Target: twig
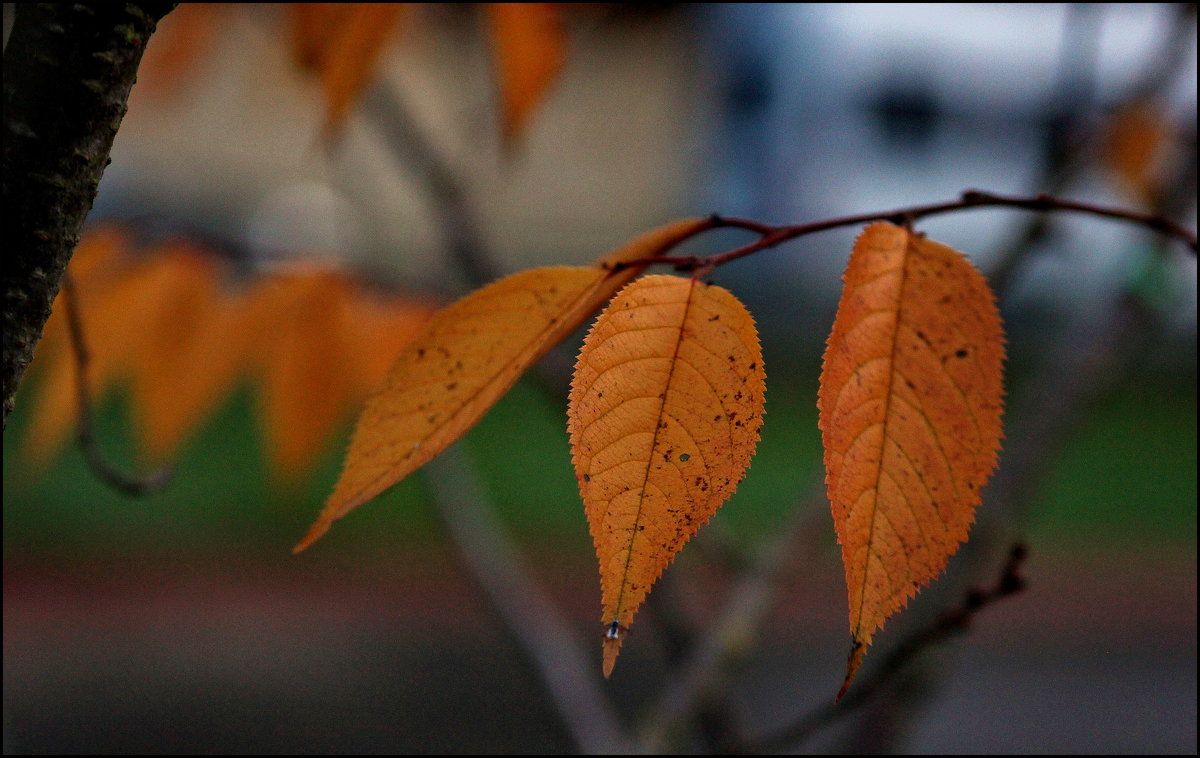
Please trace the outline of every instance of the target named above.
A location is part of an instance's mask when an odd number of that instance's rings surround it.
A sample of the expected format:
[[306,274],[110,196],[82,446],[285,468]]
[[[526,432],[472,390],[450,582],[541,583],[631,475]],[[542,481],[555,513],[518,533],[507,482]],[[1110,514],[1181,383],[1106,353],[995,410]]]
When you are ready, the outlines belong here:
[[173,467],[165,466],[145,478],[129,477],[107,462],[98,446],[94,431],[94,419],[87,375],[90,357],[83,334],[83,325],[78,311],[77,294],[70,273],[64,273],[62,280],[62,301],[65,312],[76,369],[78,416],[77,440],[87,462],[97,476],[107,484],[126,495],[135,496],[146,496],[160,491],[168,485],[174,474]]
[[381,129],[393,155],[405,169],[414,173],[429,194],[446,247],[467,284],[474,288],[481,287],[497,278],[500,272],[483,241],[477,218],[467,199],[466,192],[453,172],[423,133],[405,102],[386,82],[380,81],[368,89],[364,101],[365,111],[371,115],[376,126]]
[[878,668],[865,678],[840,701],[822,706],[802,716],[778,732],[750,741],[738,747],[738,752],[751,753],[769,753],[781,751],[812,736],[815,732],[865,704],[876,694],[882,685],[902,670],[921,652],[966,630],[979,612],[984,608],[1025,589],[1025,580],[1020,574],[1020,568],[1026,557],[1027,551],[1023,545],[1017,544],[1011,548],[1008,558],[996,583],[989,588],[969,590],[959,606],[945,611],[894,649]]
[[[720,613],[706,629],[704,634],[673,680],[667,684],[643,720],[639,737],[639,754],[659,754],[670,751],[693,717],[703,705],[721,691],[735,668],[752,650],[751,641],[767,618],[776,592],[779,587],[778,574],[796,551],[788,549],[802,536],[824,535],[826,523],[824,480],[818,480],[813,492],[797,509],[798,516],[790,527],[781,529],[774,538],[757,552],[739,577]],[[815,540],[805,548],[816,550]],[[728,747],[720,744],[721,751]]]
[[806,224],[774,226],[750,220],[712,216],[710,224],[698,229],[696,233],[716,228],[738,228],[759,233],[759,240],[727,252],[708,256],[683,256],[659,255],[618,264],[617,269],[634,265],[669,264],[682,271],[705,271],[803,236],[836,228],[858,225],[874,221],[888,221],[896,224],[909,225],[922,218],[973,209],[992,207],[1004,207],[1040,212],[1076,212],[1133,223],[1184,242],[1195,253],[1197,249],[1196,233],[1162,216],[1127,209],[1058,198],[1043,194],[1031,197],[1008,196],[967,189],[958,200],[835,218]]
[[453,446],[424,467],[432,482],[433,500],[465,563],[525,653],[536,666],[557,709],[581,751],[588,754],[628,753],[628,745],[600,685],[598,663],[589,659],[577,642],[577,633],[560,617],[554,604],[521,561],[497,520],[486,510],[486,498],[465,455],[458,446]]

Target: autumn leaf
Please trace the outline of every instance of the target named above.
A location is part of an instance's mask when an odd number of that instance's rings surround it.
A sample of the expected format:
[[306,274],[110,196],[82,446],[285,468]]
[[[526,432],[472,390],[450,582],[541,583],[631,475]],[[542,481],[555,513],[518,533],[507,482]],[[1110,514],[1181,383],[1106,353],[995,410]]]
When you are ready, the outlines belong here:
[[878,222],[867,227],[856,242],[844,278],[844,289],[825,354],[819,392],[819,424],[823,434],[827,488],[846,573],[853,646],[840,696],[846,690],[874,634],[917,590],[938,575],[967,536],[982,488],[995,467],[1001,437],[1003,332],[993,293],[977,270],[959,252],[897,226]]
[[131,378],[131,406],[139,424],[141,450],[154,465],[162,464],[172,456],[189,431],[217,404],[224,390],[234,383],[234,366],[227,366],[225,344],[227,329],[214,330],[223,300],[218,263],[202,249],[175,242],[162,256],[181,271],[169,296],[151,320],[141,324],[145,342],[143,350],[129,358]]
[[[97,283],[85,278],[88,286],[77,287],[75,307],[80,315],[84,340],[89,354],[87,391],[94,400],[100,398],[108,387],[130,375],[131,368],[148,355],[146,347],[150,335],[145,325],[155,323],[177,294],[188,287],[189,269],[170,256],[155,256],[144,260],[133,259],[125,266],[113,266],[119,273],[104,274]],[[46,369],[36,403],[37,410],[26,436],[33,466],[44,464],[58,447],[77,416],[78,404],[75,357],[69,349],[59,349]],[[68,340],[57,338],[61,344]]]
[[730,496],[743,477],[758,440],[764,405],[765,377],[757,334],[751,315],[729,291],[691,279],[660,275],[643,277],[619,292],[586,337],[577,363],[569,403],[568,426],[576,474],[599,561],[605,634],[603,671],[609,677],[627,629],[654,582],[684,544]]
[[[95,297],[114,281],[128,265],[128,260],[123,254],[127,252],[130,245],[127,233],[116,225],[107,225],[90,229],[84,234],[71,257],[67,270],[72,279],[77,297]],[[35,349],[33,362],[30,368],[30,377],[41,373],[51,364],[64,358],[69,337],[61,289],[53,304],[51,314],[44,327],[42,337]]]
[[228,12],[231,4],[221,3],[181,3],[160,22],[138,68],[138,85],[132,92],[132,97],[162,98],[179,93],[189,78],[195,75],[195,62],[211,50],[213,41],[229,23]]
[[1114,114],[1107,126],[1105,156],[1110,170],[1139,200],[1152,204],[1160,193],[1163,176],[1163,168],[1170,158],[1170,146],[1174,135],[1161,104],[1149,99],[1138,99],[1125,105]]
[[465,434],[532,364],[564,338],[645,267],[632,265],[614,272],[614,265],[653,256],[705,226],[706,219],[689,219],[670,224],[641,236],[591,267],[551,267],[534,269],[509,276],[475,292],[438,313],[426,325],[422,333],[401,352],[380,390],[368,400],[354,433],[341,476],[316,522],[293,551],[302,551],[328,531],[332,523],[403,479]]
[[509,144],[522,132],[532,113],[560,72],[565,58],[566,41],[561,9],[557,3],[487,3],[486,7],[491,24],[497,83],[501,108],[502,138]]
[[345,367],[353,375],[352,390],[353,402],[360,403],[378,388],[402,349],[419,335],[436,310],[432,300],[411,297],[381,296],[376,293],[361,291],[347,304],[349,327],[347,337],[352,356],[351,365]]
[[293,57],[301,67],[316,72],[320,80],[326,102],[325,134],[332,134],[341,125],[355,100],[374,75],[389,38],[399,25],[408,9],[407,3],[296,3],[290,5],[293,36]]
[[349,283],[340,273],[323,268],[277,275],[262,285],[250,322],[258,324],[261,338],[252,370],[256,379],[267,448],[273,473],[286,481],[297,481],[309,469],[348,408],[355,377],[352,368],[345,313],[347,299],[351,296]]

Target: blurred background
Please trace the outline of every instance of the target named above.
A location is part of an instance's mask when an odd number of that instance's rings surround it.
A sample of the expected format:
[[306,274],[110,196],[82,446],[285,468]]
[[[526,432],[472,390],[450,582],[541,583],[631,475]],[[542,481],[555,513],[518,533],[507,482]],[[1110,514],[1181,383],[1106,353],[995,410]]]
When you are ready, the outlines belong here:
[[[168,462],[176,473],[163,492],[132,500],[100,482],[69,435],[74,373],[62,327],[49,327],[4,438],[4,752],[574,752],[584,747],[520,641],[551,630],[583,646],[591,676],[623,725],[654,732],[656,708],[689,651],[778,534],[791,534],[770,600],[719,696],[692,715],[672,750],[704,752],[771,733],[828,704],[841,681],[847,647],[844,580],[821,483],[815,400],[820,361],[856,228],[814,234],[721,268],[711,276],[749,305],[763,338],[769,388],[763,437],[743,486],[664,575],[609,682],[601,682],[595,559],[571,469],[563,416],[577,335],[548,358],[456,446],[456,464],[419,473],[345,519],[305,554],[289,554],[330,493],[365,388],[430,310],[498,276],[532,266],[588,262],[642,232],[681,216],[717,213],[787,224],[953,199],[966,189],[1059,196],[1156,212],[1196,229],[1196,21],[1194,4],[604,4],[528,6],[515,14],[480,4],[426,4],[333,13],[330,6],[185,4],[166,17],[151,42],[77,259],[81,315],[91,347],[96,443],[112,466],[143,475]],[[783,748],[809,752],[1196,752],[1196,254],[1137,227],[1079,215],[979,210],[925,220],[918,228],[969,255],[996,287],[1009,335],[1005,448],[970,541],[945,574],[879,635],[863,673],[972,586],[995,582],[1009,546],[1026,546],[1028,590],[981,612],[966,635],[929,649],[867,701]],[[516,549],[523,578],[536,583],[557,613],[513,623],[470,562],[451,494],[462,481],[495,550]],[[710,253],[748,241],[723,231],[685,249]]]

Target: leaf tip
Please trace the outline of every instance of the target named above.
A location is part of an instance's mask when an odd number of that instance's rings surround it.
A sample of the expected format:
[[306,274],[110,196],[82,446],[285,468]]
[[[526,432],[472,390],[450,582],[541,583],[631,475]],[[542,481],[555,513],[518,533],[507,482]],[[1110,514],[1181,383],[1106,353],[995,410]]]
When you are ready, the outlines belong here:
[[847,668],[845,678],[835,698],[835,702],[840,701],[847,691],[861,663],[867,649],[867,643],[857,639],[855,639],[847,661]]
[[299,543],[292,548],[291,553],[296,555],[305,550],[313,544],[330,530],[331,522],[325,519],[320,519],[313,525]]
[[610,678],[613,669],[621,647],[622,639],[617,637],[608,637],[603,642],[603,675],[605,679]]

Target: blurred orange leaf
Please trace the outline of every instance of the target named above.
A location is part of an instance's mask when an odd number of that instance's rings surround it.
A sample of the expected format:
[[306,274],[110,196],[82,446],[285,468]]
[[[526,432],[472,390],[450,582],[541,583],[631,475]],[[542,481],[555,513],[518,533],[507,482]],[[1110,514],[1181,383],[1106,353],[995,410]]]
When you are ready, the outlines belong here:
[[[83,299],[90,299],[96,296],[114,281],[129,261],[121,257],[127,251],[129,244],[128,235],[118,226],[103,226],[91,229],[84,234],[71,257],[67,271],[74,283],[76,296]],[[51,314],[45,325],[41,339],[36,346],[30,376],[42,373],[45,368],[61,359],[68,339],[67,319],[63,310],[60,292],[53,305]]]
[[[170,256],[158,256],[148,259],[131,261],[128,267],[114,266],[112,271],[96,271],[100,279],[114,277],[106,282],[94,283],[95,276],[85,277],[81,285],[76,287],[76,302],[88,355],[88,391],[94,402],[113,383],[130,375],[131,367],[147,356],[148,328],[188,284],[189,269]],[[58,447],[77,416],[78,402],[76,376],[77,364],[64,336],[54,337],[59,344],[42,378],[35,413],[26,436],[31,464],[45,464]]]
[[1170,124],[1160,104],[1154,101],[1144,99],[1128,103],[1113,115],[1107,130],[1106,156],[1110,168],[1116,176],[1139,200],[1154,205],[1161,189],[1163,164],[1173,135]]
[[745,473],[758,441],[764,406],[765,377],[755,324],[747,309],[728,291],[699,281],[659,275],[643,277],[621,291],[600,316],[585,340],[576,367],[567,415],[576,474],[599,561],[604,622],[604,676],[609,676],[635,612],[674,555],[733,493]]
[[340,274],[325,269],[276,275],[263,283],[248,310],[248,320],[256,326],[261,339],[253,349],[252,370],[256,373],[267,452],[275,474],[294,481],[307,471],[339,424],[353,393],[353,372],[346,370],[351,358],[346,310],[351,293],[349,282]]
[[332,133],[342,124],[351,106],[375,73],[389,37],[398,26],[409,5],[404,3],[294,3],[290,5],[292,21],[294,58],[300,66],[319,75],[326,102],[325,133]]
[[160,22],[138,68],[138,81],[131,95],[137,97],[160,97],[177,93],[184,82],[195,70],[194,62],[209,51],[214,37],[228,21],[225,14],[229,9],[228,3],[181,3]]
[[941,570],[966,538],[982,488],[995,467],[1001,436],[1004,336],[994,296],[980,273],[957,251],[896,226],[880,222],[867,227],[856,242],[844,278],[844,288],[825,355],[819,391],[819,423],[823,436],[828,492],[846,574],[853,647],[841,693],[846,690],[875,631]]
[[236,382],[244,365],[245,353],[236,349],[237,341],[232,336],[239,327],[240,313],[223,291],[220,266],[206,252],[183,243],[175,243],[161,253],[183,269],[184,276],[172,298],[166,301],[154,319],[143,326],[146,333],[145,349],[131,367],[131,406],[137,422],[142,452],[157,466],[172,457],[183,440],[219,403]]
[[486,7],[491,24],[493,46],[501,111],[502,138],[510,144],[524,129],[531,115],[557,77],[564,63],[566,52],[566,38],[560,5],[556,3],[487,3]]
[[353,381],[352,402],[359,403],[378,388],[402,349],[420,334],[425,325],[437,310],[432,301],[413,298],[377,297],[367,292],[360,292],[348,303],[349,311],[347,315],[350,326],[347,335],[353,357],[353,364],[344,368],[352,373]]
[[616,272],[609,269],[613,264],[651,256],[705,224],[704,220],[681,220],[641,236],[592,267],[547,267],[517,273],[477,291],[438,313],[400,354],[381,389],[369,399],[357,425],[340,478],[316,522],[294,550],[303,550],[327,532],[332,523],[409,475],[467,432],[534,362],[575,329],[643,268],[635,265]]

